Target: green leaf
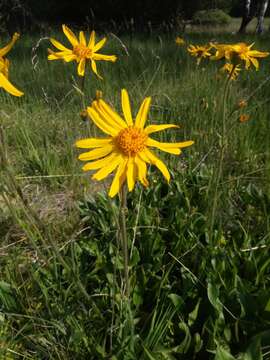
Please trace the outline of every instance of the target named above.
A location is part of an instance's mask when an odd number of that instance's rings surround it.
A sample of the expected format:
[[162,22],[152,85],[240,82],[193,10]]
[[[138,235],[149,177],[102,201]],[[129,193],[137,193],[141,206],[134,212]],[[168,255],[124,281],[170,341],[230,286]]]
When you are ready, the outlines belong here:
[[221,303],[219,299],[219,291],[218,287],[214,284],[210,282],[208,283],[207,292],[208,298],[210,302],[213,306],[218,312],[223,312],[223,308]]
[[218,346],[217,350],[216,351],[215,360],[236,360],[234,356],[231,355],[229,351],[227,351],[224,347]]
[[184,302],[181,296],[180,296],[176,294],[172,293],[168,295],[168,298],[172,301],[174,305],[177,310],[182,306]]
[[188,320],[188,325],[191,326],[193,325],[197,318],[198,314],[199,307],[201,300],[201,299],[200,297],[193,311],[189,313]]
[[261,338],[259,337],[255,337],[254,341],[250,344],[245,354],[244,355],[243,360],[263,360],[263,358],[261,350]]
[[191,336],[189,329],[189,328],[186,323],[182,322],[180,323],[179,324],[179,328],[185,333],[185,337],[183,341],[181,343],[177,348],[177,352],[179,353],[183,353],[185,354],[189,349],[191,342],[192,339]]

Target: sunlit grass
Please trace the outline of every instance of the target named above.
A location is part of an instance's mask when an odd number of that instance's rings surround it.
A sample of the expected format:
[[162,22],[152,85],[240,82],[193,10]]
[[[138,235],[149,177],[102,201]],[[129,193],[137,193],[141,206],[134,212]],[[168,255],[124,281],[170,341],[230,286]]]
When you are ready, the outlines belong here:
[[[132,108],[137,109],[145,96],[153,96],[148,123],[172,123],[180,125],[180,130],[166,132],[157,140],[180,141],[191,139],[196,142],[178,158],[164,155],[173,178],[169,187],[155,169],[151,168],[150,187],[145,191],[138,185],[133,197],[128,197],[128,227],[133,243],[130,267],[133,308],[136,325],[135,347],[137,359],[167,359],[168,352],[172,359],[212,358],[223,359],[229,350],[232,355],[260,353],[260,343],[265,354],[269,346],[269,211],[270,207],[269,170],[270,96],[269,83],[260,89],[259,85],[269,76],[270,62],[268,58],[261,60],[259,71],[241,72],[237,81],[232,83],[229,98],[231,109],[255,92],[244,111],[251,119],[240,124],[238,111],[228,121],[234,126],[228,129],[223,177],[219,186],[220,202],[215,215],[213,237],[209,237],[209,229],[215,169],[218,165],[222,119],[222,98],[225,79],[218,70],[217,62],[202,61],[199,67],[183,47],[176,47],[174,35],[153,37],[121,37],[122,44],[113,36],[109,37],[106,52],[118,55],[116,64],[99,63],[98,68],[105,78],[101,82],[89,72],[85,85],[85,103],[89,104],[97,89],[102,91],[104,99],[120,111],[119,90],[126,87],[133,101]],[[0,358],[23,359],[135,359],[128,351],[129,340],[121,329],[123,323],[120,293],[121,289],[120,273],[123,265],[117,242],[116,203],[109,203],[106,195],[111,179],[103,186],[90,179],[90,174],[82,175],[74,142],[86,137],[94,131],[79,115],[82,108],[75,63],[47,62],[48,39],[41,40],[39,47],[32,51],[40,37],[24,35],[11,53],[11,81],[26,94],[22,99],[12,98],[1,91],[1,122],[4,132],[4,143],[10,170],[16,179],[18,187],[1,174],[0,219],[1,254],[0,309]],[[191,33],[185,36],[186,44],[203,44],[213,39],[212,35]],[[265,51],[270,50],[267,36],[257,39],[252,34],[242,38],[249,43],[256,41],[256,48]],[[238,42],[242,37],[216,34],[214,40],[222,42]]]

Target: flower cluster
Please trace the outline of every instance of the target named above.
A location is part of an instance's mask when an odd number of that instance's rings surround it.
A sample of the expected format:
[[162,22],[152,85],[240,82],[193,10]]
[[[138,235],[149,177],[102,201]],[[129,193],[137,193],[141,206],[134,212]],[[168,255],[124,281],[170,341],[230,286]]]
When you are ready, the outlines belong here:
[[220,70],[228,74],[229,78],[232,80],[236,79],[243,65],[246,70],[249,70],[252,64],[258,71],[259,65],[258,58],[263,58],[268,56],[270,52],[264,52],[252,49],[254,43],[250,45],[243,42],[239,43],[229,44],[210,43],[205,45],[189,45],[187,49],[190,55],[197,58],[197,65],[199,65],[203,59],[218,60],[225,59],[225,64]]

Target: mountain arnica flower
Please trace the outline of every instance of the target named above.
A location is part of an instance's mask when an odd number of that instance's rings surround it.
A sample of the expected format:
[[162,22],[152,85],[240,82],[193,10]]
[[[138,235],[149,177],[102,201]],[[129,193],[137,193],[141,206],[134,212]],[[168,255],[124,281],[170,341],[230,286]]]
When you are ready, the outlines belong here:
[[105,55],[97,53],[104,45],[107,39],[104,38],[95,44],[95,31],[91,31],[90,38],[88,44],[87,44],[84,32],[80,30],[79,36],[79,40],[75,35],[66,25],[62,25],[63,32],[71,44],[73,49],[69,49],[56,40],[52,38],[50,40],[53,45],[60,51],[55,52],[48,48],[49,53],[48,60],[57,60],[61,59],[66,62],[75,61],[78,63],[77,71],[79,76],[85,76],[85,70],[86,64],[88,61],[91,65],[92,70],[98,77],[102,79],[102,77],[98,74],[97,70],[96,61],[102,60],[105,61],[115,62],[118,58],[114,55]]
[[230,80],[236,80],[236,79],[238,76],[241,69],[239,64],[235,65],[234,65],[230,63],[226,63],[220,70],[222,72],[228,73],[227,74]]
[[197,57],[197,65],[199,65],[202,59],[205,58],[209,58],[212,54],[209,52],[212,47],[211,45],[192,45],[191,43],[187,49],[191,56]]
[[151,102],[151,97],[145,98],[134,120],[132,116],[128,92],[124,88],[121,92],[121,97],[123,116],[118,115],[102,98],[93,101],[91,106],[87,108],[88,114],[98,128],[108,135],[104,138],[89,138],[80,140],[76,142],[76,147],[84,149],[93,149],[79,155],[79,159],[88,162],[83,166],[82,171],[99,170],[93,174],[92,178],[99,181],[104,179],[115,171],[115,174],[109,192],[109,197],[114,197],[120,190],[125,181],[127,181],[128,190],[132,191],[138,179],[146,188],[149,184],[147,178],[147,164],[153,164],[159,169],[168,182],[170,179],[170,175],[166,166],[149,148],[156,148],[165,152],[177,155],[181,154],[181,148],[187,147],[193,144],[193,141],[178,142],[174,143],[160,142],[153,139],[148,135],[170,128],[176,128],[179,126],[171,124],[151,125],[145,126]]
[[243,62],[247,71],[250,67],[252,63],[257,71],[259,68],[259,63],[257,58],[263,58],[268,56],[270,52],[264,52],[255,50],[251,50],[254,44],[248,45],[244,42],[238,43],[230,45],[231,44],[211,44],[216,50],[216,55],[210,58],[213,60],[218,60],[224,57],[228,61],[235,65],[241,64]]
[[175,42],[178,46],[182,46],[185,45],[185,40],[182,38],[178,36],[177,36],[175,40]]
[[23,92],[20,91],[15,87],[10,82],[8,78],[9,72],[9,64],[10,66],[9,60],[5,57],[7,54],[11,49],[20,36],[17,32],[13,36],[11,41],[7,45],[2,48],[0,48],[0,85],[3,89],[9,93],[14,96],[18,96],[18,97],[23,95]]

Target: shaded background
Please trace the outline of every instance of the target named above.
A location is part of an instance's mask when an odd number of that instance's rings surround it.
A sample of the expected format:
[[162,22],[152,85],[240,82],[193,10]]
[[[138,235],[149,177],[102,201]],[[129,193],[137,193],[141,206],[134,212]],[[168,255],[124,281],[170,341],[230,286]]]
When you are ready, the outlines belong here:
[[134,1],[120,0],[101,0],[97,1],[89,0],[46,0],[2,0],[0,3],[0,31],[7,31],[11,33],[17,30],[22,31],[32,30],[57,25],[61,23],[86,24],[97,29],[102,27],[108,30],[118,30],[120,32],[134,30],[143,31],[150,28],[156,29],[168,22],[171,28],[181,19],[191,19],[194,13],[199,10],[220,8],[232,16],[241,16],[241,11],[243,7],[243,0],[150,0],[138,0]]

